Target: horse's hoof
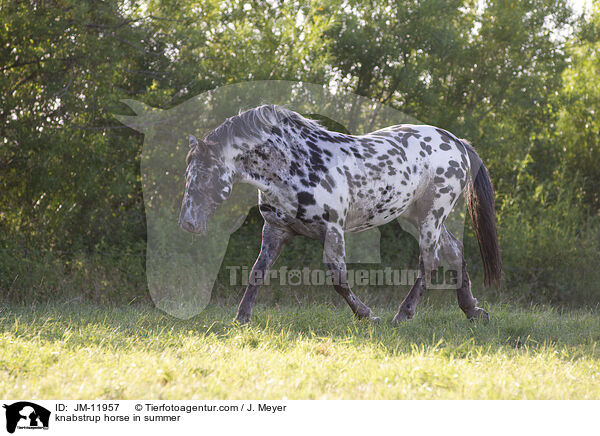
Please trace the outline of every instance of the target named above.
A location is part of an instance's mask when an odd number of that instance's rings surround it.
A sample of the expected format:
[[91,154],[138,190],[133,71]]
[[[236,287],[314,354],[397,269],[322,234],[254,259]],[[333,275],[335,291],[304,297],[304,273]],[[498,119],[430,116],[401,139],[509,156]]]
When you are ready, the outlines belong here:
[[243,325],[249,324],[250,322],[250,316],[242,316],[238,315],[233,321],[234,324]]
[[413,315],[409,313],[403,311],[399,311],[395,316],[392,321],[394,324],[398,324],[405,321],[409,320],[413,318]]
[[473,322],[477,320],[480,320],[486,323],[489,322],[490,317],[489,316],[488,312],[481,308],[477,307],[475,307],[467,316],[469,320]]
[[368,314],[358,315],[360,314],[355,314],[356,319],[360,320],[361,321],[368,321],[372,323],[380,323],[381,321],[380,317],[373,316],[372,312],[370,311],[369,310]]

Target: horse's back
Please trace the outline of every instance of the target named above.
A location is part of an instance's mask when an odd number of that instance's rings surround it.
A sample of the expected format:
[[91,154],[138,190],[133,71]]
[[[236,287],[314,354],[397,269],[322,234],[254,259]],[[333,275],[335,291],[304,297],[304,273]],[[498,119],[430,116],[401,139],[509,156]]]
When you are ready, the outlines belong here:
[[[333,225],[350,232],[363,230],[384,224],[400,216],[430,214],[432,205],[443,203],[444,209],[448,209],[463,189],[469,168],[469,163],[464,146],[457,138],[445,131],[434,126],[405,124],[392,126],[360,136],[353,136],[320,130],[312,132],[303,127],[288,154],[288,161],[284,166],[289,167],[291,172],[282,189],[275,189],[261,196],[261,212],[265,220],[275,222],[292,228],[298,233],[317,238],[323,234],[323,229]],[[285,169],[278,167],[283,181]],[[288,147],[282,140],[280,147]]]
[[426,125],[394,125],[356,138],[361,147],[362,155],[354,161],[355,170],[358,175],[358,183],[353,183],[351,196],[354,200],[349,212],[346,226],[348,231],[358,231],[384,224],[404,214],[412,214],[422,209],[421,216],[435,198],[448,197],[448,202],[452,204],[464,187],[469,168],[469,163],[464,145],[455,137],[442,129]]

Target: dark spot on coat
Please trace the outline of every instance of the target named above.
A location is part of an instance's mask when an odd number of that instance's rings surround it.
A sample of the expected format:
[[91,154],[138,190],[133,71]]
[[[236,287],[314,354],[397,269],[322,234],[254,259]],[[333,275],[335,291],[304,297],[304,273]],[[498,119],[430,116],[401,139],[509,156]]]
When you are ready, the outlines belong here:
[[316,201],[313,194],[310,193],[305,191],[302,191],[297,194],[298,203],[302,205],[312,205],[316,204]]

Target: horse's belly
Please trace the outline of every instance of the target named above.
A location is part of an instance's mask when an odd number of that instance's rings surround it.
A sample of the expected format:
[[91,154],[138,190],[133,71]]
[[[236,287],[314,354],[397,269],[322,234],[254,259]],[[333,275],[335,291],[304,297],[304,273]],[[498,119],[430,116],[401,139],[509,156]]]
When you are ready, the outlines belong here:
[[401,216],[417,198],[419,198],[430,183],[430,172],[425,166],[426,161],[408,165],[399,165],[396,169],[397,174],[393,176],[372,180],[352,194],[353,201],[347,216],[345,230],[351,232],[356,232],[383,225]]
[[351,209],[346,219],[344,230],[350,232],[357,232],[380,226],[389,223],[403,214],[410,205],[410,200],[406,201],[401,197],[384,203],[381,207],[377,207],[381,203],[369,204],[364,204],[358,205]]

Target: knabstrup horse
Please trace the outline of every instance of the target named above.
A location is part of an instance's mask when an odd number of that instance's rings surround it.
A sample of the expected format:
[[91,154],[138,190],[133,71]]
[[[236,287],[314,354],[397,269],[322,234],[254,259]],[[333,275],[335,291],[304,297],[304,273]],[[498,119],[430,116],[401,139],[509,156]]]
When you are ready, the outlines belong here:
[[406,218],[419,230],[420,276],[400,306],[393,322],[413,318],[417,304],[431,280],[431,273],[443,258],[461,275],[457,294],[459,306],[469,319],[482,318],[489,319],[488,313],[479,307],[472,293],[463,253],[463,245],[446,229],[444,222],[462,192],[466,190],[468,209],[473,222],[484,266],[484,284],[500,283],[502,269],[495,222],[494,192],[487,170],[471,145],[442,129],[426,125],[396,125],[363,135],[355,136],[329,131],[316,122],[280,106],[263,105],[231,117],[200,141],[190,135],[190,148],[186,161],[186,187],[179,219],[180,226],[190,232],[205,233],[207,220],[221,203],[227,199],[235,182],[251,183],[259,189],[259,209],[264,219],[261,251],[251,271],[249,283],[238,309],[236,320],[241,323],[249,322],[259,287],[285,244],[298,234],[322,241],[326,268],[335,276],[334,288],[345,299],[356,316],[377,321],[372,312],[349,288],[346,276],[344,232],[355,232],[382,225],[398,217]]

